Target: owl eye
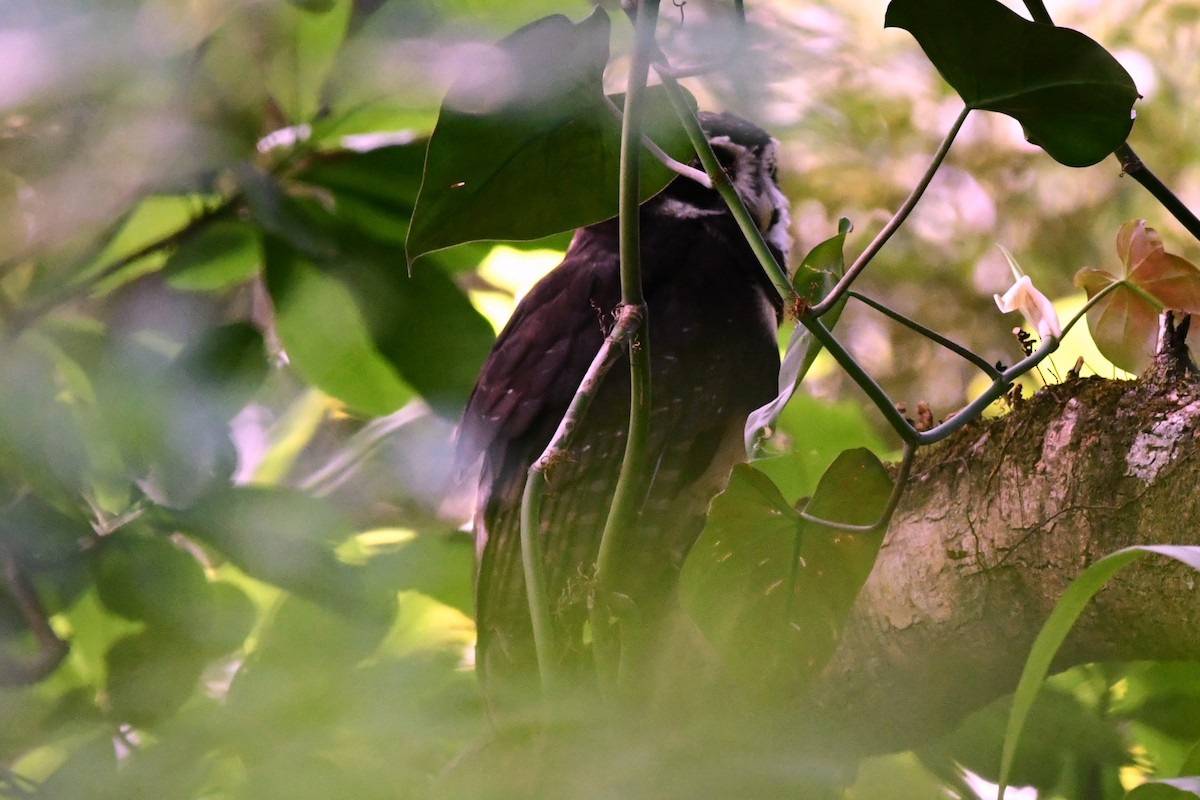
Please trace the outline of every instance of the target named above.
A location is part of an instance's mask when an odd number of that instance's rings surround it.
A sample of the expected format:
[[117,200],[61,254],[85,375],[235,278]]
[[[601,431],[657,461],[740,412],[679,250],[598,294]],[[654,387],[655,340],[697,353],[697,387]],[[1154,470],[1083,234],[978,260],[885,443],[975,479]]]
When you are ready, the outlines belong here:
[[732,169],[736,164],[737,157],[735,152],[727,148],[719,146],[714,146],[713,151],[722,167],[726,170]]

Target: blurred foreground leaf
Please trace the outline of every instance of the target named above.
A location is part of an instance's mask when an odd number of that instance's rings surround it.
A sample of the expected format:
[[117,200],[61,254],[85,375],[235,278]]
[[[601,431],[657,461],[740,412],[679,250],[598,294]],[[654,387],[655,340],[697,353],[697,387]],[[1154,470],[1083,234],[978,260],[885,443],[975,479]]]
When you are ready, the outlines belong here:
[[[309,382],[366,415],[383,415],[394,411],[410,398],[409,384],[440,412],[454,417],[462,408],[493,338],[492,328],[445,272],[430,263],[409,276],[397,245],[373,233],[382,224],[378,215],[358,218],[359,206],[337,207],[332,211],[308,198],[294,196],[269,176],[247,168],[241,176],[252,210],[272,234],[265,245],[266,283],[275,307],[275,324],[292,367]],[[403,199],[373,205],[393,225],[400,224]]]
[[1117,573],[1130,564],[1150,554],[1166,556],[1200,572],[1200,547],[1155,545],[1124,548],[1095,561],[1074,580],[1063,593],[1037,637],[1026,660],[1018,686],[1014,693],[1012,710],[1005,736],[999,782],[1002,797],[1008,783],[1016,749],[1031,707],[1048,672],[1055,655],[1088,602]]
[[348,614],[382,612],[383,594],[369,590],[362,569],[341,562],[335,557],[332,546],[354,534],[350,524],[340,513],[326,502],[299,491],[268,487],[237,487],[210,493],[176,516],[183,530],[217,549],[248,574]]

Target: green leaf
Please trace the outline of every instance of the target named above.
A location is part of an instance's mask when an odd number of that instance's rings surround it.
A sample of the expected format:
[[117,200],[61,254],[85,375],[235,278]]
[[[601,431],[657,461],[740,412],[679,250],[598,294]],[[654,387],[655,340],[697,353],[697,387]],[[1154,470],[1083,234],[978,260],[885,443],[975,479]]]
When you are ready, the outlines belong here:
[[1014,694],[1012,712],[1005,734],[999,781],[1001,799],[1008,781],[1016,748],[1026,719],[1056,653],[1081,613],[1093,596],[1121,569],[1149,554],[1155,554],[1174,559],[1200,572],[1200,547],[1156,545],[1125,548],[1108,555],[1093,563],[1067,587],[1039,633],[1026,660],[1018,686]]
[[1067,166],[1087,166],[1101,161],[1125,141],[1133,125],[1131,107],[1139,95],[1131,77],[1103,47],[1075,30],[1027,21],[995,0],[891,0],[884,25],[908,30],[917,40],[935,66],[970,108],[1001,112],[1019,120],[1029,141],[1042,148],[1054,159]]
[[256,275],[262,261],[261,242],[254,228],[243,222],[220,220],[209,224],[196,234],[186,239],[167,259],[164,270],[168,285],[176,289],[195,291],[221,291],[245,282]]
[[[736,465],[726,490],[714,500],[706,525],[684,564],[680,581],[681,597],[684,608],[722,657],[722,664],[749,692],[771,694],[781,672],[790,660],[789,647],[782,637],[789,603],[787,585],[796,556],[801,519],[768,478],[747,464]],[[757,676],[769,676],[771,680],[753,680]]]
[[107,609],[127,619],[145,622],[149,625],[165,629],[185,628],[196,607],[206,601],[209,589],[202,566],[196,558],[165,539],[153,536],[122,533],[104,537],[93,567],[98,597]]
[[[410,384],[439,412],[455,417],[463,407],[494,337],[491,326],[444,271],[430,266],[407,275],[395,243],[380,235],[373,221],[361,228],[362,218],[332,214],[310,199],[291,196],[269,177],[247,169],[243,182],[256,215],[272,233],[265,247],[267,287],[275,304],[277,329],[293,368],[309,382],[367,415],[389,414],[410,398]],[[398,207],[372,201],[375,208],[399,225]],[[347,211],[344,202],[336,214]]]
[[329,504],[300,491],[265,487],[235,487],[206,495],[177,517],[180,527],[189,534],[216,548],[247,574],[347,613],[361,610],[370,599],[362,570],[340,562],[335,556],[331,545],[349,537],[354,532],[348,520]]
[[474,546],[471,537],[461,532],[449,534],[438,532],[423,532],[384,551],[373,553],[366,566],[369,572],[381,582],[399,591],[416,590],[459,610],[469,616],[473,614],[473,596],[469,580],[463,580],[472,573],[474,558]]
[[865,447],[878,454],[886,453],[889,449],[880,438],[876,427],[865,412],[863,404],[854,400],[832,402],[818,399],[802,392],[794,396],[778,419],[776,425],[779,431],[792,440],[792,450],[782,455],[755,460],[753,465],[773,479],[786,498],[796,498],[813,495],[822,474],[844,449]]
[[322,89],[347,31],[353,5],[352,0],[325,0],[300,4],[276,4],[275,53],[266,73],[267,88],[289,122],[298,123],[311,121],[318,115]]
[[276,328],[292,368],[308,382],[366,415],[383,415],[393,412],[410,399],[411,393],[401,380],[394,367],[380,353],[371,339],[367,324],[350,291],[337,279],[322,272],[313,262],[302,256],[284,242],[272,237],[266,241],[265,256],[267,286],[274,304]]
[[299,180],[327,188],[337,193],[349,193],[403,215],[405,223],[415,204],[420,188],[428,140],[420,139],[408,144],[382,147],[360,152],[350,150],[319,154],[298,176]]
[[174,714],[193,694],[206,661],[203,655],[190,643],[154,628],[119,639],[108,651],[105,658],[107,669],[106,693],[113,718],[117,721],[142,726],[155,724]]
[[[797,324],[793,330],[783,357],[778,380],[779,390],[774,400],[755,410],[748,416],[744,430],[744,441],[747,452],[753,455],[763,430],[772,426],[794,394],[822,348],[804,325]],[[839,233],[814,247],[802,261],[793,278],[793,285],[802,299],[809,305],[814,305],[826,296],[845,272],[844,253],[845,236],[852,229],[846,223]],[[821,318],[830,329],[835,325],[845,303],[843,299]]]
[[[45,611],[49,614],[59,613],[69,607],[89,585],[91,579],[88,564],[91,549],[100,539],[85,519],[75,514],[68,514],[52,506],[35,492],[26,492],[13,499],[7,499],[0,514],[0,548],[16,560],[32,581]],[[0,597],[7,599],[6,593],[0,589]]]
[[[788,627],[799,645],[797,657],[803,658],[807,675],[815,675],[831,657],[838,644],[843,623],[873,567],[886,530],[871,532],[847,532],[805,519],[802,527]],[[815,493],[803,511],[819,519],[855,526],[870,526],[878,522],[884,513],[893,488],[893,482],[877,457],[864,447],[842,452],[822,476]]]
[[1129,800],[1189,800],[1200,797],[1200,778],[1189,777],[1187,778],[1165,779],[1147,782],[1135,788],[1124,796]]
[[[714,501],[708,523],[684,565],[680,583],[684,607],[720,654],[724,665],[751,697],[768,702],[801,691],[827,660],[837,642],[843,620],[872,567],[883,533],[848,533],[804,520],[767,477],[747,464],[735,467],[728,489]],[[893,485],[877,458],[865,449],[844,451],[826,471],[805,512],[848,525],[870,525],[880,519]]]
[[53,498],[62,488],[73,494],[84,489],[84,477],[88,467],[88,457],[78,421],[72,413],[72,404],[78,400],[60,389],[62,376],[52,357],[45,353],[35,335],[25,335],[0,346],[0,374],[5,377],[0,383],[0,470],[19,472],[21,480],[31,482],[43,497]]
[[257,618],[257,608],[248,595],[234,584],[224,581],[217,581],[209,584],[209,590],[204,605],[198,609],[183,633],[204,655],[213,657],[225,654],[240,648],[252,630]]
[[[423,181],[408,237],[407,250],[410,263],[424,254],[465,242],[484,240],[527,240],[601,221],[617,214],[620,122],[607,106],[601,81],[608,60],[609,18],[599,7],[578,25],[559,15],[547,17],[522,28],[500,43],[491,62],[481,64],[476,75],[451,87],[429,145]],[[692,152],[664,93],[653,87],[646,95],[644,131],[671,155],[687,160]],[[654,195],[676,176],[652,158],[644,157],[640,186],[643,200]]]
[[[314,209],[299,202],[285,191],[273,177],[250,165],[242,165],[234,170],[247,204],[254,218],[266,232],[286,242],[309,259],[320,261],[336,259],[339,255],[338,243],[329,228],[327,216],[318,215]],[[265,259],[269,267],[269,253],[265,253]]]
[[228,420],[245,405],[267,376],[269,368],[263,336],[257,328],[247,322],[236,322],[209,329],[185,348],[171,364],[168,379],[176,389],[203,396],[208,407],[221,419]]
[[430,406],[447,417],[456,418],[460,415],[494,339],[493,329],[449,276],[432,264],[423,264],[409,277],[389,250],[380,251],[363,247],[354,257],[334,266],[330,272],[351,291],[367,322],[372,339],[379,351],[396,369],[407,385],[418,391]]

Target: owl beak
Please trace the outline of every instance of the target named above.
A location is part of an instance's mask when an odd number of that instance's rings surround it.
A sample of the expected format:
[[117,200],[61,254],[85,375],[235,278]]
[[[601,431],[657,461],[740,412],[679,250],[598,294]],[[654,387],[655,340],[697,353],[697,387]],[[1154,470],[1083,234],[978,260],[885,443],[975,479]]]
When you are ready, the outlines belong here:
[[769,197],[762,195],[757,201],[749,210],[754,218],[760,232],[765,235],[770,229],[775,221],[774,207]]

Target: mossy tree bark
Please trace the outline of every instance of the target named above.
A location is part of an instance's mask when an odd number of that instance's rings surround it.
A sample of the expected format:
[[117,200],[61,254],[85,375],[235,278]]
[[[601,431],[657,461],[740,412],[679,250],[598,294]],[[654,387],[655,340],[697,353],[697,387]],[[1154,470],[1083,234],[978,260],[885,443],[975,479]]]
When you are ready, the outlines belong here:
[[[1134,382],[1079,378],[1046,388],[1001,418],[969,426],[950,440],[922,452],[872,575],[860,595],[838,651],[813,691],[816,704],[845,727],[844,736],[867,752],[903,749],[932,740],[968,713],[1013,690],[1034,637],[1067,584],[1089,564],[1114,550],[1136,544],[1200,544],[1200,382],[1183,349],[1161,354],[1152,372]],[[1060,667],[1095,661],[1200,658],[1200,575],[1166,559],[1147,559],[1118,575],[1095,599],[1060,652]]]

